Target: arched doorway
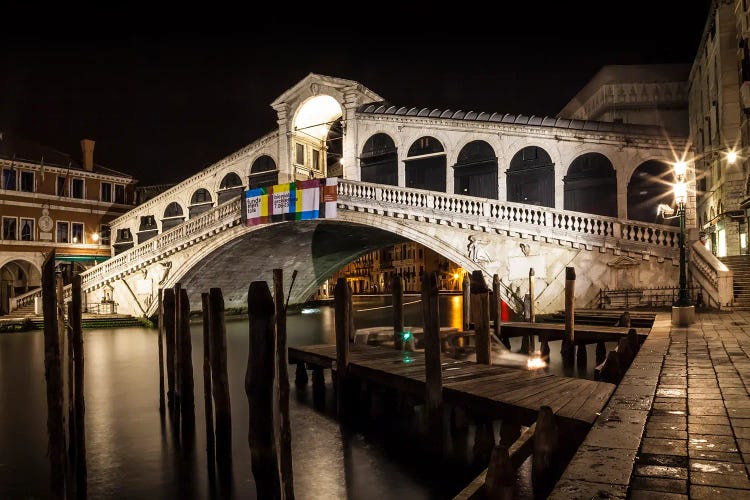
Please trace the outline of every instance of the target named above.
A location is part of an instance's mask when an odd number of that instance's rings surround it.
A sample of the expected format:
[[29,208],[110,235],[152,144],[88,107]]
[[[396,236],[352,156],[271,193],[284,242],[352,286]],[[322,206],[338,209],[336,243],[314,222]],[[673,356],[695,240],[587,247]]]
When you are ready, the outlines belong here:
[[325,146],[326,160],[325,164],[327,177],[343,177],[344,173],[343,168],[343,127],[342,118],[340,117],[330,125],[325,141]]
[[454,193],[463,195],[494,199],[498,199],[498,161],[494,150],[490,144],[480,139],[469,143],[462,148],[458,155],[457,162],[454,166]]
[[507,201],[547,207],[554,207],[554,165],[549,154],[542,147],[528,146],[516,153],[511,160],[509,168],[506,172],[507,184]]
[[293,120],[292,141],[292,156],[295,180],[303,180],[328,176],[328,165],[329,159],[335,162],[334,173],[338,174],[337,170],[342,170],[341,161],[343,134],[343,128],[341,124],[342,108],[336,99],[327,95],[318,95],[309,99],[299,107]]
[[39,270],[31,263],[21,259],[17,259],[6,263],[0,269],[0,314],[7,314],[10,310],[10,298],[20,295],[41,286],[41,276]]
[[665,219],[656,213],[659,204],[671,205],[674,198],[673,187],[675,181],[672,166],[665,162],[656,160],[650,160],[638,166],[631,176],[627,189],[627,215],[628,219],[664,224],[676,224],[678,219]]
[[230,172],[225,175],[220,184],[218,194],[217,192],[218,204],[220,205],[242,194],[243,188],[242,182],[239,176],[235,172]]
[[204,188],[200,188],[193,193],[191,197],[190,204],[188,207],[189,218],[192,218],[211,209],[213,206],[212,196],[208,190]]
[[182,207],[176,202],[171,202],[165,209],[162,221],[162,232],[165,232],[174,227],[180,224],[184,221],[184,213]]
[[572,162],[564,179],[564,209],[569,210],[612,217],[617,217],[617,195],[616,174],[613,166],[607,157],[599,153],[587,153],[578,157]]
[[447,161],[445,152],[441,143],[433,137],[426,136],[418,139],[409,148],[406,160],[406,187],[444,192],[446,191],[446,175]]
[[248,178],[248,188],[251,189],[274,185],[278,183],[278,171],[275,161],[269,155],[262,155],[255,159],[251,167],[250,174]]
[[362,181],[390,185],[398,185],[398,166],[397,149],[391,137],[383,133],[379,133],[370,137],[364,144],[360,158],[360,175]]

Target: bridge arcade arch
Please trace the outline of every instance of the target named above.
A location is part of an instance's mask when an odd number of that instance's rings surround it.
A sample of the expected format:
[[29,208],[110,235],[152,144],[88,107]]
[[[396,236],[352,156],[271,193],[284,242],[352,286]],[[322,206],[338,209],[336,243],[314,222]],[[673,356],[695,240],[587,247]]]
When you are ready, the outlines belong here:
[[673,198],[673,185],[675,181],[672,166],[661,160],[649,160],[638,165],[632,174],[627,186],[627,219],[664,224],[676,223],[675,219],[664,219],[657,215],[657,206],[662,203],[671,205]]
[[555,207],[555,179],[554,164],[550,156],[543,148],[536,146],[527,146],[514,155],[506,172],[507,196],[508,201],[548,207]]
[[464,195],[494,199],[498,199],[498,160],[495,151],[490,144],[482,140],[474,140],[463,147],[458,154],[457,160],[453,167],[454,185],[454,193]]
[[571,163],[563,180],[564,184],[564,209],[575,211],[613,217],[617,217],[617,176],[611,161],[601,153],[591,152],[580,155]]
[[446,192],[447,160],[445,148],[439,140],[431,136],[423,136],[418,139],[410,146],[405,163],[405,186],[409,188],[423,189],[442,192]]
[[365,142],[360,155],[360,179],[365,182],[370,182],[391,185],[395,186],[398,185],[398,150],[393,140],[388,134],[382,133],[376,133],[368,138]]

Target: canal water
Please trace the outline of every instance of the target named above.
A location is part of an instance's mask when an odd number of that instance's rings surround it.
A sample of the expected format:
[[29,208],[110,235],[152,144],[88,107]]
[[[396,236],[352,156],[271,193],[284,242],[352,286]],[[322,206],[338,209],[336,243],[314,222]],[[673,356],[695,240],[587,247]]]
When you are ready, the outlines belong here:
[[[180,449],[172,433],[169,418],[162,418],[158,409],[158,384],[157,337],[154,329],[131,328],[84,331],[86,359],[86,431],[89,498],[180,499],[209,497],[209,483],[206,463],[202,384],[202,326],[194,323],[192,329],[196,430],[194,450]],[[311,386],[296,394],[292,380],[291,413],[295,494],[299,499],[338,498],[369,499],[429,499],[452,498],[477,472],[468,461],[454,460],[440,468],[428,463],[409,440],[398,445],[367,432],[344,432],[333,417],[330,378],[326,408],[314,409]],[[49,498],[43,336],[41,332],[0,334],[0,498]],[[233,498],[256,498],[247,443],[248,405],[243,386],[248,354],[247,320],[227,322],[228,365],[233,421],[233,462],[231,484]],[[309,308],[288,317],[289,346],[333,342],[333,307]],[[388,324],[391,318],[390,297],[355,297],[355,320],[357,328]],[[461,297],[445,296],[440,299],[441,321],[444,326],[461,326]],[[405,325],[421,326],[421,307],[416,296],[405,296]],[[532,498],[528,460],[519,471],[518,498]],[[550,344],[551,354],[550,373],[564,373],[559,361],[559,342]],[[589,351],[589,369],[564,374],[592,378],[594,351]],[[525,363],[526,356],[509,354],[496,360],[510,364]],[[513,339],[513,350],[518,350],[521,339]]]

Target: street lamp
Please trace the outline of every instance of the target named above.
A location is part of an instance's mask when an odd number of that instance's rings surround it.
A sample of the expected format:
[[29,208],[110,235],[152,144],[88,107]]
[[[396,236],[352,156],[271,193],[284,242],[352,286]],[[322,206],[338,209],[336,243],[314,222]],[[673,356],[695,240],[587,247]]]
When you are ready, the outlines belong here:
[[685,181],[686,166],[685,162],[677,162],[674,166],[676,181],[673,189],[680,227],[679,244],[680,259],[679,264],[679,291],[677,303],[677,307],[688,307],[692,305],[687,289],[686,268],[685,233],[685,221],[687,197],[687,185]]

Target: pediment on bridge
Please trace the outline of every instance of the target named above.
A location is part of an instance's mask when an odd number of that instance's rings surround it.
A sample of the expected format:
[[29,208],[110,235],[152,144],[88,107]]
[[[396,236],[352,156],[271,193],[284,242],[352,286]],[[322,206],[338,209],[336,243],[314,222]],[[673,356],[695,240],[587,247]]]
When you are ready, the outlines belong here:
[[626,256],[619,256],[614,259],[608,262],[607,265],[614,268],[619,269],[634,267],[639,265],[639,261],[630,257]]
[[350,90],[355,90],[359,95],[357,101],[357,105],[363,104],[374,101],[383,101],[383,98],[363,85],[353,80],[346,79],[313,73],[309,73],[308,75],[278,97],[270,105],[275,109],[287,103],[298,103],[310,97],[322,94],[330,95],[343,103],[343,96],[345,91]]

